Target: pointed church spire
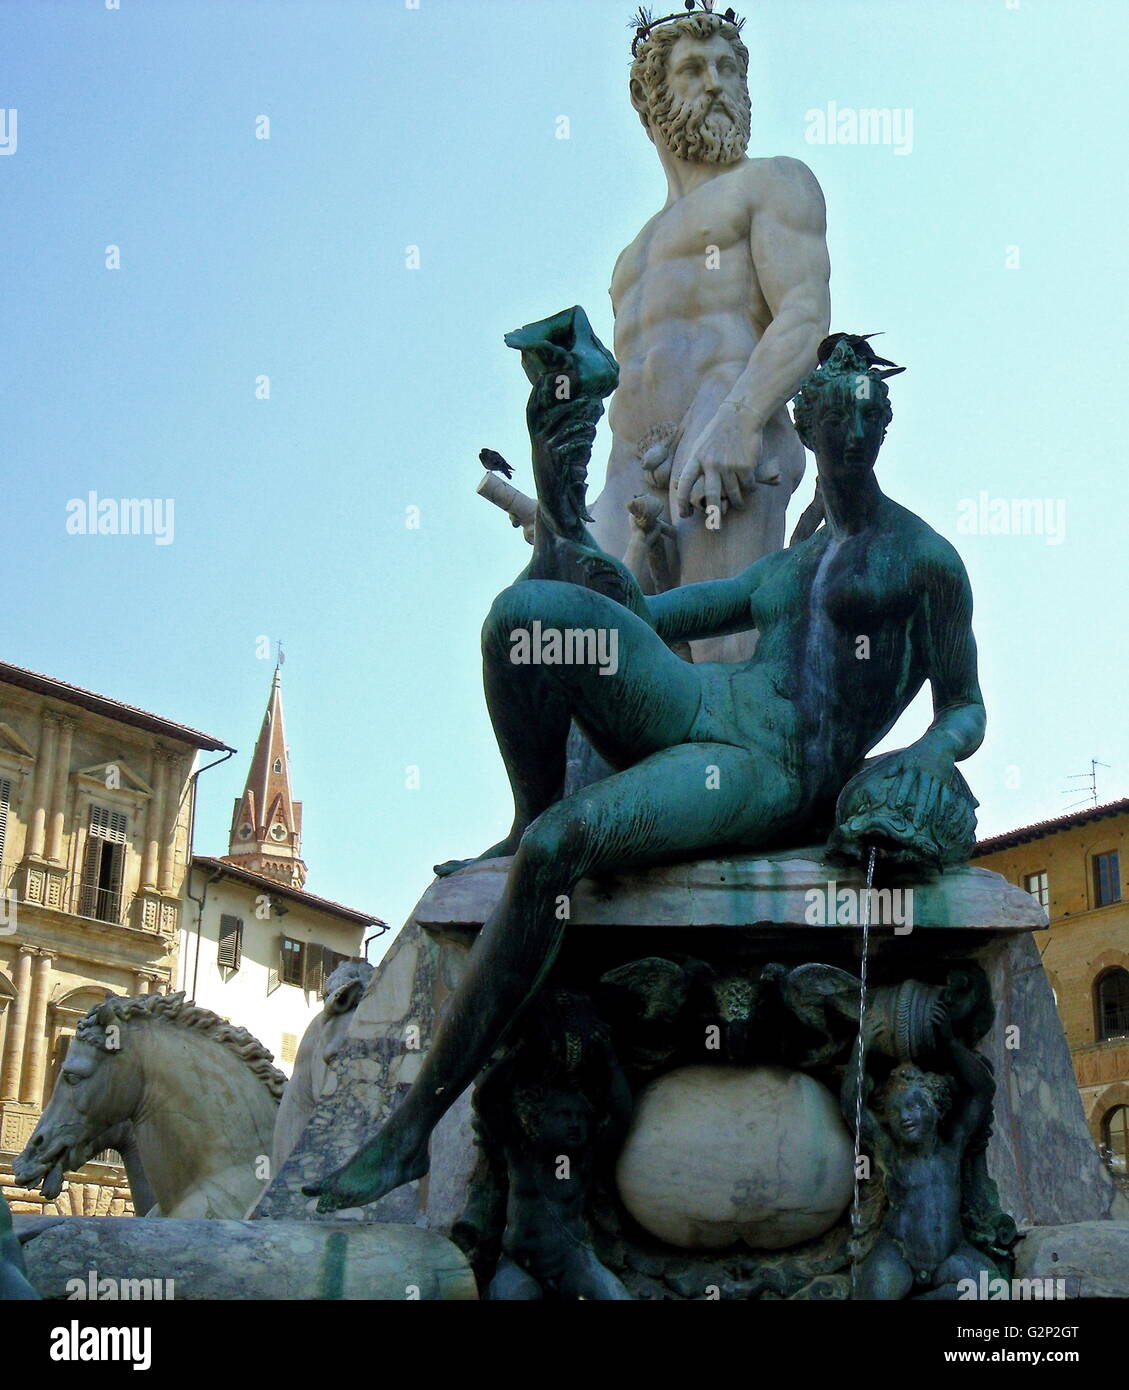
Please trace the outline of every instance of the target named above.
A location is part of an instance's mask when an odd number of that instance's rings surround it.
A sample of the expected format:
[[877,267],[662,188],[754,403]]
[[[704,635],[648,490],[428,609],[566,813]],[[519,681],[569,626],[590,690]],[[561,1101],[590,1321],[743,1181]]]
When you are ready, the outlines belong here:
[[293,800],[289,768],[289,752],[285,741],[281,689],[281,649],[280,660],[275,669],[267,708],[252,759],[243,795],[235,801],[227,860],[241,867],[266,875],[292,887],[302,888],[306,877],[306,867],[300,856],[302,804]]

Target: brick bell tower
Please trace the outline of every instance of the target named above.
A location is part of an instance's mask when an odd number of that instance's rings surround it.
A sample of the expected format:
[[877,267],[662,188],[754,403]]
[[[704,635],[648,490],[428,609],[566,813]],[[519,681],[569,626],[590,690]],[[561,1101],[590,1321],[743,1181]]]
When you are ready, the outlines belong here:
[[262,874],[293,888],[303,888],[307,871],[300,855],[302,804],[293,800],[290,780],[289,755],[284,732],[280,666],[276,666],[267,708],[256,746],[242,797],[235,802],[228,852],[223,858],[236,866]]

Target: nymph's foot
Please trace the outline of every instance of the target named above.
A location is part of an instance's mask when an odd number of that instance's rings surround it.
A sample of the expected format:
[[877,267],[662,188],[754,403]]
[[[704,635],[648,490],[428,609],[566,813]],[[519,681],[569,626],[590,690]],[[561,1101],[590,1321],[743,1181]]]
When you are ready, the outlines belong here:
[[476,857],[464,859],[454,859],[432,866],[437,877],[447,877],[473,864],[493,859],[510,856],[516,853],[521,836],[512,832],[508,836]]
[[304,1186],[302,1190],[306,1195],[319,1197],[317,1211],[324,1214],[342,1209],[357,1207],[373,1202],[406,1183],[425,1176],[429,1169],[429,1159],[426,1139],[420,1148],[408,1148],[386,1129],[365,1145],[342,1167],[319,1182]]

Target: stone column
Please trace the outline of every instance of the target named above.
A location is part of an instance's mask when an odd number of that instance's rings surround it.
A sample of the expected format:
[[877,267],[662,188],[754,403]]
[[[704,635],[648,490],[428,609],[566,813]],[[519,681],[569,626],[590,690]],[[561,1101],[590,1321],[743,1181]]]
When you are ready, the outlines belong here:
[[157,884],[159,859],[161,843],[161,830],[167,773],[167,761],[162,750],[157,749],[154,753],[153,791],[148,804],[145,831],[145,842],[141,884],[143,888],[155,889]]
[[177,775],[180,764],[172,755],[165,755],[165,792],[161,823],[160,865],[158,879],[158,890],[162,895],[171,894],[175,855],[176,828],[178,817],[180,788]]
[[14,1005],[14,1000],[10,1000],[7,996],[0,996],[0,1067],[4,1054],[7,1036],[10,1013]]
[[2,1069],[0,1073],[0,1101],[19,1101],[20,1089],[31,988],[31,963],[35,948],[21,945],[14,973],[16,996],[9,1006],[10,1017]]
[[33,970],[30,1013],[28,1021],[28,1063],[20,1098],[25,1104],[42,1105],[47,1052],[47,1007],[50,988],[51,966],[55,956],[51,951],[38,950]]
[[151,991],[151,986],[155,977],[147,972],[137,971],[134,977],[134,991],[135,995],[148,995]]
[[26,853],[29,857],[42,858],[45,844],[48,801],[52,783],[55,751],[60,721],[58,714],[45,709],[42,715],[40,740],[37,756],[33,787],[33,800]]
[[59,732],[55,758],[48,840],[47,858],[54,863],[62,863],[62,846],[72,744],[75,722],[63,717],[59,722]]

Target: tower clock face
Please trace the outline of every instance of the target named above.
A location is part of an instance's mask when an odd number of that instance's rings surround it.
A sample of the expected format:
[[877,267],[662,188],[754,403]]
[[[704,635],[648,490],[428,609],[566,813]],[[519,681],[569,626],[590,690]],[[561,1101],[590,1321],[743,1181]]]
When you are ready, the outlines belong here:
[[271,835],[276,841],[280,841],[286,838],[286,830],[282,825],[277,823],[271,827]]
[[249,823],[245,823],[240,826],[238,833],[240,838],[244,840],[250,839],[253,833],[253,828]]

